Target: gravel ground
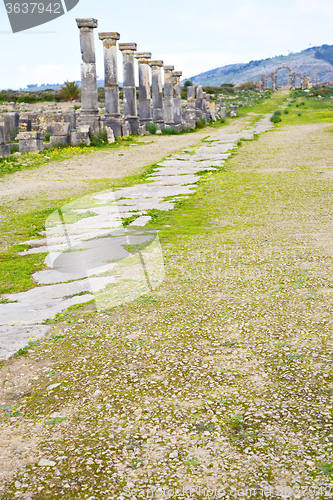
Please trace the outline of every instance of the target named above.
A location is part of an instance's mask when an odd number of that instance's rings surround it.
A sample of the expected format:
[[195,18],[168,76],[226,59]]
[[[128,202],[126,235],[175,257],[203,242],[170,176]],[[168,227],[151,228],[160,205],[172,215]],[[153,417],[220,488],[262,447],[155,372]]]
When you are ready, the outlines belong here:
[[331,218],[333,133],[326,125],[303,125],[277,128],[244,145],[226,163],[226,171],[204,176],[197,192],[169,214],[157,216],[154,226],[160,229],[167,277],[160,289],[131,303],[99,314],[92,305],[66,312],[56,320],[50,336],[29,348],[26,356],[11,360],[1,368],[1,407],[5,407],[0,430],[0,472],[2,476],[1,499],[23,498],[42,499],[122,499],[291,498],[304,499],[333,498],[333,412],[332,271]]

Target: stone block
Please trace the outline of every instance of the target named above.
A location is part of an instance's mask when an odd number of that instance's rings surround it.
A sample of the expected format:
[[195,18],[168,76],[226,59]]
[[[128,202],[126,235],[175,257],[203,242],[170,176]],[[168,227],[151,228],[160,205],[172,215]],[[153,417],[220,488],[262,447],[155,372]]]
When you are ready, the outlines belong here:
[[75,147],[78,144],[77,131],[71,131],[70,134],[70,145]]
[[220,109],[221,114],[221,118],[225,118],[227,115],[226,107],[224,106],[223,105]]
[[106,130],[108,143],[114,143],[115,141],[115,139],[113,131],[111,127],[106,126],[105,128]]
[[6,142],[14,141],[18,132],[19,132],[19,113],[4,113],[3,117],[5,128]]
[[70,124],[68,123],[53,123],[47,128],[50,129],[51,136],[69,136],[70,132]]
[[19,149],[20,153],[35,153],[44,150],[43,139],[43,133],[36,131],[31,132],[20,132],[18,136],[19,144]]
[[10,155],[10,145],[2,144],[0,144],[0,157],[9,157]]
[[122,136],[126,136],[130,135],[131,131],[130,125],[128,121],[124,121],[124,123],[122,125]]
[[19,118],[19,129],[20,133],[21,131],[23,132],[27,131],[27,132],[31,131],[31,120],[30,120],[27,118]]
[[56,135],[58,136],[51,136],[50,138],[50,142],[51,146],[53,146],[58,143],[70,144],[69,143],[69,137],[68,135],[64,136]]
[[146,124],[142,124],[144,125],[140,125],[139,128],[138,132],[140,136],[146,135],[147,131],[146,128]]
[[4,144],[6,143],[6,139],[5,128],[4,122],[0,122],[0,144]]
[[236,117],[238,112],[238,106],[231,105],[230,108],[230,117]]
[[77,128],[77,143],[84,143],[88,145],[90,145],[90,126],[88,125],[82,125],[78,127]]
[[64,122],[69,124],[70,128],[70,130],[72,130],[76,129],[76,116],[75,112],[71,113],[63,113],[63,118]]

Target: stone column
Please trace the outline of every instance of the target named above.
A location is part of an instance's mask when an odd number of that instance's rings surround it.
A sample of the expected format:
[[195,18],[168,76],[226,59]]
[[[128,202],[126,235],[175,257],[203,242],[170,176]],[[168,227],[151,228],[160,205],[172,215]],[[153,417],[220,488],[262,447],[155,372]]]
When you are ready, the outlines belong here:
[[121,117],[119,99],[118,74],[117,67],[117,42],[120,38],[119,32],[105,32],[103,33],[99,33],[99,39],[103,41],[104,57],[104,70],[105,92],[105,118],[104,125],[111,128],[115,137],[121,136],[122,119]]
[[274,74],[273,72],[272,77],[272,90],[275,91],[277,90],[277,74]]
[[180,71],[173,71],[172,76],[173,83],[174,109],[174,121],[175,125],[181,125],[182,121],[182,115],[181,96],[180,77],[182,76],[182,72]]
[[185,116],[186,121],[190,127],[191,128],[195,128],[196,124],[196,120],[195,99],[195,86],[188,86],[187,89],[187,106]]
[[206,92],[206,116],[208,121],[210,121],[212,117],[211,115],[211,111],[210,102],[211,98],[210,94],[207,94]]
[[119,48],[123,54],[123,74],[124,72],[123,81],[124,105],[124,120],[129,123],[132,134],[137,134],[139,129],[139,120],[137,113],[136,93],[134,69],[134,53],[137,48],[137,43],[120,43]]
[[174,69],[174,66],[164,66],[164,120],[166,125],[170,126],[174,126],[174,110],[173,89],[173,80],[172,73]]
[[198,119],[202,119],[203,115],[202,109],[203,103],[202,105],[203,99],[203,92],[202,87],[200,84],[197,88],[196,94],[197,96],[195,102],[196,114],[196,118]]
[[81,72],[81,103],[82,107],[79,119],[79,123],[82,125],[89,125],[91,134],[97,131],[100,129],[100,119],[98,107],[97,80],[96,72],[94,40],[93,29],[97,28],[98,24],[97,20],[90,18],[86,19],[76,19],[77,25],[80,30],[80,44],[82,57]]
[[149,62],[149,66],[151,67],[152,73],[152,90],[153,112],[153,121],[158,124],[162,126],[164,125],[163,110],[163,93],[162,88],[161,69],[163,66],[163,61],[158,60],[154,60]]
[[207,115],[206,98],[206,94],[204,91],[202,94],[202,114],[204,115],[202,115],[207,121]]
[[151,57],[151,53],[147,52],[142,52],[135,55],[138,61],[139,77],[139,122],[141,126],[147,123],[152,121],[151,104],[150,84],[149,65],[149,61],[148,61]]

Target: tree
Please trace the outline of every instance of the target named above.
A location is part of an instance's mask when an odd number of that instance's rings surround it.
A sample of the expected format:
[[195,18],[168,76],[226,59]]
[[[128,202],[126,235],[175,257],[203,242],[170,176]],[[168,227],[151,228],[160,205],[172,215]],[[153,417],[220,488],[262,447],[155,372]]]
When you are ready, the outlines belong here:
[[193,86],[193,82],[190,80],[186,80],[184,83],[184,87]]
[[62,98],[68,101],[72,101],[77,99],[80,95],[80,88],[78,84],[74,81],[73,82],[65,81],[63,86],[62,86],[60,90],[60,94]]

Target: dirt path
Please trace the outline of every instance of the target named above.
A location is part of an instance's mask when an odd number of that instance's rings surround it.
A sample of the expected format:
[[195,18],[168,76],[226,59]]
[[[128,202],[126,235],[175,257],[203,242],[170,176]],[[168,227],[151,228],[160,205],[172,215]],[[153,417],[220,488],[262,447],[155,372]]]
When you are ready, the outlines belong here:
[[[206,126],[206,128],[191,134],[176,136],[147,136],[137,139],[138,144],[120,149],[95,152],[89,155],[76,156],[68,159],[64,158],[63,162],[53,162],[34,170],[27,170],[8,175],[0,180],[0,204],[15,203],[21,198],[25,203],[24,205],[30,207],[37,203],[39,197],[50,199],[59,199],[59,192],[63,197],[70,196],[75,196],[83,190],[87,190],[87,185],[93,181],[112,179],[118,179],[130,175],[139,173],[146,167],[179,150],[196,145],[209,134],[218,136],[219,131]],[[244,129],[253,119],[253,115],[243,118],[239,118],[223,128],[224,133],[234,133]]]

